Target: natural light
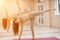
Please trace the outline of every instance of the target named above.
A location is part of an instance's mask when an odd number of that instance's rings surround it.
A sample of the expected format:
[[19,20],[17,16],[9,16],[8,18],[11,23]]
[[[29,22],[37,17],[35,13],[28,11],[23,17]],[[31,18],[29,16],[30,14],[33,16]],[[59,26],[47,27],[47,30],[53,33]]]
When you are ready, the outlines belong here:
[[3,6],[5,2],[3,1],[5,0],[0,0],[0,6]]
[[60,15],[59,10],[59,4],[58,0],[55,0],[55,7],[56,11],[55,9],[55,15]]

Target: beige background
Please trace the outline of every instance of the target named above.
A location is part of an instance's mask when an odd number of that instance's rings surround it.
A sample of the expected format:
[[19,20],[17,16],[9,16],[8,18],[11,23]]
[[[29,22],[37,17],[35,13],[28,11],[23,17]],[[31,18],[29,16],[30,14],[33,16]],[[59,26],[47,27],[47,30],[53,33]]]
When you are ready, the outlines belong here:
[[[44,25],[57,27],[60,27],[60,16],[56,15],[58,16],[55,15],[54,11],[49,11],[51,12],[46,12],[48,13],[44,14],[44,18],[43,22],[44,20]],[[33,9],[31,10],[36,11],[37,11],[37,5],[36,0],[24,0],[26,1],[22,0],[20,1],[20,5],[21,9],[23,12],[25,9],[29,10]],[[11,1],[13,0],[11,0],[6,3],[5,4],[6,7],[8,11],[9,16],[11,17],[11,15],[12,15],[19,12],[16,2],[16,0]],[[51,8],[54,8],[54,0],[45,0],[43,4],[44,8],[43,6],[44,10]],[[1,25],[3,23],[1,22],[3,17],[5,17],[5,12],[3,8],[3,7],[0,6],[0,21]],[[38,21],[39,17],[37,17],[35,21],[38,25],[39,24]],[[30,9],[30,8],[31,8],[32,9]]]

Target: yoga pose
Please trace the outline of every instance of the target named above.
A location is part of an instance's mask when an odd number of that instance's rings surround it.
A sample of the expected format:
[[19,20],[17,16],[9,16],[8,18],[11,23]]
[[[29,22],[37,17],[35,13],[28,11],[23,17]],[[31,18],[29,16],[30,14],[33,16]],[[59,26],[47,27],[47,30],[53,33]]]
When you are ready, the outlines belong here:
[[34,25],[34,21],[35,17],[45,13],[56,9],[51,9],[40,12],[30,12],[32,11],[26,12],[21,12],[20,6],[19,5],[19,1],[17,0],[18,10],[19,8],[19,13],[15,15],[17,15],[16,18],[16,22],[20,23],[21,27],[19,38],[19,40],[20,40],[22,35],[23,29],[24,22],[25,23],[28,21],[30,21],[30,25],[32,34],[32,40],[33,40],[35,36],[34,35],[34,31],[33,27]]
[[[23,14],[21,12],[20,16],[19,14],[16,14],[17,16],[16,20],[17,18],[16,22],[20,23],[21,27],[21,29],[19,38],[20,40],[23,30],[23,24],[30,20],[31,29],[32,35],[32,40],[33,40],[35,36],[34,35],[34,31],[33,27],[34,25],[34,21],[35,17],[45,13],[56,9],[48,9],[50,10],[46,10],[41,12],[30,12]],[[29,13],[29,14],[28,15],[28,13]]]

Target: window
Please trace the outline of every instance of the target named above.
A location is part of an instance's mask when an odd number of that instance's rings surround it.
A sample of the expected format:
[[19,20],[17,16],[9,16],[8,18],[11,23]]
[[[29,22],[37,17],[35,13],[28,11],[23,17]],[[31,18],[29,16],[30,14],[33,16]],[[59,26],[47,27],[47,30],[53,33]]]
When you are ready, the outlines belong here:
[[56,11],[55,9],[55,15],[60,15],[60,0],[55,0],[55,7]]
[[40,0],[37,0],[38,3],[40,3]]
[[[39,23],[42,23],[43,25],[43,15],[40,15],[39,18]],[[43,5],[38,5],[38,11],[43,11]]]
[[37,0],[38,3],[42,3],[44,0]]

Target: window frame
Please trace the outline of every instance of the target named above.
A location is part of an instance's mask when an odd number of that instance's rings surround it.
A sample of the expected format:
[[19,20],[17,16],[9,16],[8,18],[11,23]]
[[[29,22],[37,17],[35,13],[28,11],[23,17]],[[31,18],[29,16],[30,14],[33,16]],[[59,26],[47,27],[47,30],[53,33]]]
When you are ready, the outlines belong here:
[[58,1],[60,0],[55,0],[54,2],[56,3],[54,3],[56,11],[55,9],[55,15],[60,15],[59,9],[60,11],[59,6],[59,2]]

